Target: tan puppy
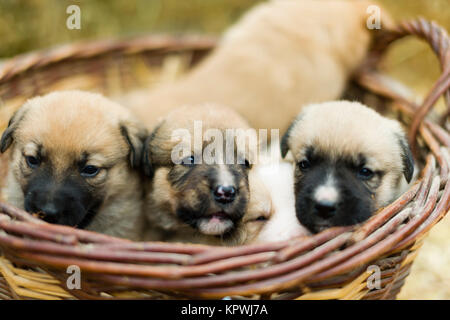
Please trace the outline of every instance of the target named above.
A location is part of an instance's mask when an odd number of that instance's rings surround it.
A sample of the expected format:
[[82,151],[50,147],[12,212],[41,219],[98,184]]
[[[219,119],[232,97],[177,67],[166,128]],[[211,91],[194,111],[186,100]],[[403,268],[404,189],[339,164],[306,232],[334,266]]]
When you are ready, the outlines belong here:
[[293,123],[283,138],[281,147],[283,158],[289,151],[295,165],[294,182],[296,213],[301,223],[314,233],[332,226],[356,224],[365,220],[377,209],[388,204],[402,193],[413,176],[414,164],[407,140],[399,122],[383,117],[373,110],[357,102],[340,101],[307,106]]
[[[248,124],[230,109],[214,105],[182,107],[171,112],[156,128],[146,143],[145,159],[147,172],[153,178],[149,187],[146,210],[149,224],[147,235],[148,240],[176,241],[215,244],[239,244],[251,240],[270,216],[271,208],[267,195],[267,191],[256,175],[251,175],[252,168],[257,142],[250,139],[239,140],[236,129],[249,129]],[[245,148],[240,147],[239,141],[246,141]],[[251,193],[254,201],[249,205]]]
[[28,100],[13,116],[0,141],[1,153],[11,147],[9,173],[6,192],[6,197],[11,203],[32,213],[39,213],[48,222],[78,227],[126,238],[139,239],[142,226],[142,200],[143,194],[140,174],[134,168],[140,165],[142,150],[146,132],[127,110],[98,94],[76,91],[61,91]]
[[[300,1],[269,1],[258,5],[247,13],[240,21],[227,32],[216,50],[191,72],[175,83],[164,85],[146,94],[136,94],[129,105],[150,128],[170,110],[186,104],[194,105],[213,102],[229,106],[245,117],[253,128],[274,128],[285,131],[293,118],[297,115],[299,106],[309,103],[321,102],[339,98],[343,92],[348,78],[365,57],[370,41],[370,32],[365,25],[369,14],[365,11],[372,2],[360,1],[322,0],[304,0]],[[383,18],[387,15],[384,11]]]

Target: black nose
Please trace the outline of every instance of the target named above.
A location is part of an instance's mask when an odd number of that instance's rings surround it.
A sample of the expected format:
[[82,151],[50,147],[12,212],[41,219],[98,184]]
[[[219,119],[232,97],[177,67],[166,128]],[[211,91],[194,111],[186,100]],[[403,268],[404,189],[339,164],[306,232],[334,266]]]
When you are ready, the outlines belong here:
[[214,193],[215,200],[220,203],[228,203],[232,202],[235,198],[236,192],[236,188],[232,186],[224,186],[220,185],[215,188],[213,193]]
[[328,219],[332,217],[336,214],[336,205],[335,203],[325,202],[317,202],[314,207],[315,213],[316,214],[320,217],[324,219]]
[[39,214],[39,217],[43,219],[45,221],[51,223],[56,223],[59,221],[60,213],[61,215],[61,210],[56,207],[53,203],[37,201],[34,201],[31,205],[28,211]]

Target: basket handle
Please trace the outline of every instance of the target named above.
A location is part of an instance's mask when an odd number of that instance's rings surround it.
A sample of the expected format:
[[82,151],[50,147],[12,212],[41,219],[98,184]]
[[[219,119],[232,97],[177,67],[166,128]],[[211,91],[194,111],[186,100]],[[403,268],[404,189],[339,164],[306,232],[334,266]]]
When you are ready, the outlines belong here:
[[[391,29],[385,29],[381,32],[376,34],[371,54],[369,58],[369,67],[374,67],[379,61],[382,55],[392,42],[407,36],[413,35],[426,41],[431,47],[439,60],[442,72],[441,76],[433,86],[427,96],[414,113],[408,134],[409,141],[414,154],[417,154],[417,142],[416,137],[419,131],[420,126],[426,116],[441,96],[444,95],[446,105],[448,110],[445,116],[446,118],[450,113],[450,39],[445,29],[434,22],[421,18],[410,21],[406,21]],[[365,72],[369,71],[366,68]]]

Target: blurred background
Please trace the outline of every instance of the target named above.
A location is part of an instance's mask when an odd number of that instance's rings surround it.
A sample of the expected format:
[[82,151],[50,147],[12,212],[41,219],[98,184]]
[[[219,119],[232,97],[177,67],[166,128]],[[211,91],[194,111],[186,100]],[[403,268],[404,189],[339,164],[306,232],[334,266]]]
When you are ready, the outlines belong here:
[[[149,33],[196,33],[219,35],[231,24],[235,22],[247,9],[262,1],[252,0],[114,0],[107,1],[97,0],[77,1],[73,0],[0,0],[0,62],[15,55],[38,49],[44,49],[75,41],[136,36]],[[450,218],[446,217],[431,233],[414,265],[412,273],[399,297],[405,299],[450,299]],[[425,44],[417,40],[405,39],[396,44],[394,49],[390,51],[383,65],[388,73],[414,88],[419,95],[424,95],[439,75],[437,60]],[[433,20],[450,30],[450,0],[378,0],[396,20],[400,20],[420,16]],[[73,3],[81,8],[81,30],[66,29],[66,8]]]
[[[0,0],[0,59],[9,57],[32,50],[52,47],[59,44],[82,40],[88,40],[134,36],[149,33],[203,33],[218,35],[241,16],[241,14],[262,0],[108,0]],[[387,61],[390,72],[410,84],[424,84],[422,90],[426,90],[438,74],[438,69],[434,56],[429,53],[427,46],[415,40],[411,41],[406,40],[390,56]],[[450,0],[378,0],[397,20],[421,16],[434,20],[448,29],[450,28]],[[65,27],[67,18],[66,9],[71,3],[81,7],[81,30],[69,30]],[[415,66],[411,71],[410,66]]]

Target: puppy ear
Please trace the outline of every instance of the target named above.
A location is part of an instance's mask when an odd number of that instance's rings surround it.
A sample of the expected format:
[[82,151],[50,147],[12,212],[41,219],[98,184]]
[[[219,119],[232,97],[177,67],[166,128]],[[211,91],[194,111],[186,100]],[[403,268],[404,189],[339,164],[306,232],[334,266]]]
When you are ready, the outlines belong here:
[[143,149],[144,145],[145,138],[147,137],[147,130],[139,124],[135,122],[122,122],[120,125],[120,131],[122,136],[123,136],[129,147],[129,160],[131,168],[137,168],[141,166]]
[[10,147],[14,139],[13,135],[18,126],[18,125],[22,119],[23,119],[26,108],[26,106],[22,106],[19,110],[15,112],[9,121],[8,126],[5,131],[4,131],[0,140],[0,152],[3,153]]
[[144,171],[147,176],[151,178],[154,176],[154,170],[155,172],[152,162],[152,154],[151,149],[152,149],[151,145],[155,137],[157,132],[160,128],[164,121],[162,121],[155,127],[150,135],[149,135],[144,144],[143,153],[143,161]]
[[15,126],[11,126],[11,120],[7,128],[3,133],[0,142],[0,152],[3,153],[9,148],[13,141],[13,135],[15,128]]
[[402,152],[403,172],[407,182],[409,183],[411,180],[413,176],[414,170],[414,159],[408,142],[406,137],[402,134],[403,135],[397,135],[398,142],[401,148]]
[[151,159],[151,148],[150,146],[153,135],[152,133],[146,140],[144,144],[143,159],[144,172],[148,177],[152,178],[154,174],[154,170]]
[[297,117],[297,118],[293,120],[286,132],[283,136],[281,140],[281,144],[280,145],[282,158],[285,158],[289,150],[289,141],[290,135],[295,126],[297,125],[300,118],[301,117]]

